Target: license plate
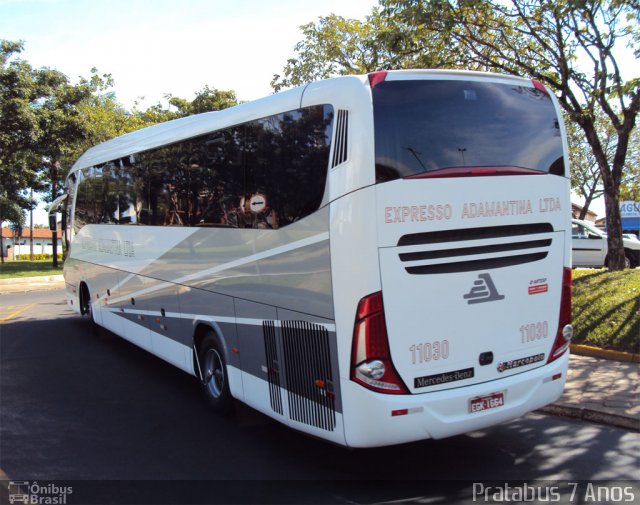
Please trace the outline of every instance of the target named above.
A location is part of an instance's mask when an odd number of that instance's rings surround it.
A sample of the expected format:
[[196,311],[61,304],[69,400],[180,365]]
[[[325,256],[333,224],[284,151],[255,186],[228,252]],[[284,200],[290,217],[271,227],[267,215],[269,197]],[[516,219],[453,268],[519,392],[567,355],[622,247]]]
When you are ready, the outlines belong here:
[[499,407],[504,405],[504,392],[497,392],[489,395],[478,397],[473,398],[469,400],[469,412],[472,413],[484,411],[490,409]]

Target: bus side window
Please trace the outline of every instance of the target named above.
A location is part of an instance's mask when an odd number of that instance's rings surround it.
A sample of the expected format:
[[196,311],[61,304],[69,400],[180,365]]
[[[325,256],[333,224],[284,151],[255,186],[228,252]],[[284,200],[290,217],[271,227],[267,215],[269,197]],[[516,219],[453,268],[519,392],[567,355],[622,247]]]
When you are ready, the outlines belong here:
[[91,174],[92,170],[90,167],[77,172],[77,180],[75,194],[75,201],[74,230],[77,234],[82,227],[93,222],[92,208],[93,198]]
[[282,227],[301,219],[314,212],[320,207],[324,193],[328,167],[329,145],[331,136],[332,108],[328,106],[313,106],[276,115],[250,123],[247,127],[247,144],[245,165],[247,185],[247,193],[265,196],[268,203],[265,207],[264,214],[258,216],[264,227],[269,222],[271,227]]
[[[324,105],[282,113],[127,157],[83,170],[79,176],[76,210],[76,230],[88,223],[139,224],[158,226],[225,226],[237,228],[252,227],[274,229],[290,224],[316,211],[322,202],[327,175],[333,113],[332,106]],[[245,202],[246,209],[241,209],[241,200]]]

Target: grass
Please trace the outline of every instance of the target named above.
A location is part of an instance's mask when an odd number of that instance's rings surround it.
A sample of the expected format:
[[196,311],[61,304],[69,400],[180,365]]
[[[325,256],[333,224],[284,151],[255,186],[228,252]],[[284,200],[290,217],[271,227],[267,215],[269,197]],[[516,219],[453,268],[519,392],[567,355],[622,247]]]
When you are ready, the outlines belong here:
[[572,323],[575,331],[573,342],[603,348],[635,353],[640,353],[640,269],[631,269],[613,272],[603,269],[579,269],[573,271],[573,298]]
[[56,270],[52,265],[52,260],[44,260],[42,261],[36,261],[32,262],[28,261],[5,261],[4,264],[0,264],[0,279],[37,276],[56,275],[62,273],[62,260],[58,262],[59,266]]

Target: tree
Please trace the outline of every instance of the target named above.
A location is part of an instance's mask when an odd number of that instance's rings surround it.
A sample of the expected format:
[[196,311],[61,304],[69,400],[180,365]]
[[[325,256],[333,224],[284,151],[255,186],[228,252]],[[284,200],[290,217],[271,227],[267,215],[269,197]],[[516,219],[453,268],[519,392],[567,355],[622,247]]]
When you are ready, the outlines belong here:
[[34,75],[32,68],[27,63],[20,60],[12,60],[13,56],[22,50],[22,43],[0,40],[0,221],[17,219],[17,215],[30,204],[28,197],[24,190],[29,187],[39,188],[37,158],[31,150],[40,135],[40,126],[37,115],[32,105],[42,98],[45,92],[41,75]]
[[[87,127],[80,113],[79,106],[91,96],[93,89],[91,84],[87,82],[82,82],[78,85],[71,85],[65,75],[56,71],[45,69],[37,72],[45,72],[50,85],[48,95],[44,96],[33,106],[38,114],[40,133],[37,144],[31,148],[40,158],[45,178],[48,184],[52,201],[59,196],[61,186],[59,182],[64,179],[61,170],[61,161],[77,149],[87,135]],[[52,232],[52,259],[54,268],[58,266],[57,253],[57,232]]]
[[[92,94],[92,83],[82,82],[78,85],[71,85],[65,75],[58,71],[47,68],[34,69],[27,62],[14,57],[24,49],[22,42],[0,41],[0,180],[3,190],[3,208],[29,209],[32,204],[28,189],[41,190],[49,185],[52,200],[57,196],[60,160],[72,150],[85,136],[86,130],[76,106]],[[56,235],[53,235],[54,256],[53,263],[57,266]]]
[[274,75],[271,85],[275,91],[338,75],[361,74],[392,66],[409,65],[410,61],[403,61],[393,49],[394,40],[389,35],[386,17],[381,16],[380,11],[374,8],[364,21],[349,19],[333,14],[321,18],[315,23],[309,23],[300,27],[305,38],[294,47],[297,56],[289,59],[281,74]]
[[166,96],[170,105],[177,109],[176,117],[183,117],[195,114],[222,110],[237,105],[238,103],[236,95],[234,91],[226,90],[217,90],[206,85],[201,91],[197,92],[195,98],[191,101],[170,95]]
[[[604,190],[611,269],[624,268],[620,213],[618,203],[629,165],[626,161],[640,105],[640,78],[625,78],[616,57],[626,44],[638,59],[640,55],[640,5],[634,0],[381,0],[381,10],[375,8],[364,23],[332,15],[302,27],[304,39],[295,46],[297,57],[288,60],[282,75],[275,75],[272,85],[276,90],[332,75],[367,72],[380,67],[395,68],[460,68],[503,72],[538,79],[555,92],[568,120],[579,126],[596,162]],[[611,156],[607,156],[607,139],[601,136],[614,131]],[[598,113],[608,125],[603,129],[598,126]]]
[[[571,186],[585,201],[578,219],[584,219],[592,202],[603,196],[604,192],[599,166],[591,148],[587,141],[583,131],[578,125],[570,121],[565,121],[571,161]],[[621,200],[635,200],[640,197],[638,186],[640,182],[640,137],[639,130],[636,126],[632,132],[621,184],[620,196]],[[596,122],[596,126],[607,158],[611,161],[615,152],[617,137],[612,125],[599,113]]]
[[571,188],[585,200],[578,219],[584,220],[592,202],[604,194],[599,168],[592,151],[582,131],[578,125],[572,122],[566,121],[567,136],[571,165]]
[[[620,190],[631,136],[640,106],[640,78],[625,79],[615,52],[625,44],[633,50],[636,59],[640,58],[640,7],[636,0],[512,0],[508,2],[495,0],[479,2],[470,0],[448,1],[382,0],[386,14],[394,22],[397,40],[409,40],[401,46],[414,49],[419,56],[421,41],[432,40],[434,32],[450,43],[450,50],[458,66],[504,72],[537,79],[553,90],[568,118],[582,129],[597,164],[604,190],[610,259],[609,268],[616,270],[624,268],[621,221],[619,207]],[[599,112],[615,133],[615,145],[612,156],[607,157],[605,140],[596,125]]]
[[620,191],[620,199],[623,201],[629,201],[640,202],[640,129],[637,125],[632,132],[626,162],[626,166],[624,172],[624,177]]
[[111,74],[100,74],[96,68],[92,68],[90,79],[81,78],[79,84],[89,91],[75,106],[77,117],[83,128],[84,134],[68,145],[61,157],[61,178],[65,177],[68,171],[82,153],[91,147],[116,137],[160,121],[159,119],[154,121],[144,119],[137,111],[129,112],[119,103],[115,94],[111,89],[114,84]]

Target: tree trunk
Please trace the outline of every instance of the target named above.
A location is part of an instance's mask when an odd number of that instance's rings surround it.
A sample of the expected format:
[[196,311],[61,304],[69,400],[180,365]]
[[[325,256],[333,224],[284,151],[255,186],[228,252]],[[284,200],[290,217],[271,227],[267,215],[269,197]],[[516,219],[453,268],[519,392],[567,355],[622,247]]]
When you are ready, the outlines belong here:
[[31,202],[32,208],[31,206],[30,213],[30,223],[29,227],[30,231],[30,261],[33,262],[34,260],[34,254],[33,231],[33,189],[31,188],[30,194]]
[[5,261],[4,260],[4,246],[2,232],[2,225],[3,221],[2,214],[2,210],[1,212],[2,206],[0,201],[0,264],[4,265]]
[[[58,161],[54,161],[51,168],[51,181],[52,183],[51,196],[53,202],[57,197],[57,193],[58,173],[59,163]],[[56,228],[52,233],[52,265],[54,268],[58,268],[57,247],[57,225]]]
[[612,165],[610,165],[599,138],[592,120],[588,118],[580,118],[576,119],[583,130],[590,145],[599,168],[604,188],[608,250],[607,265],[610,270],[623,270],[625,266],[625,258],[622,239],[622,229],[619,202],[621,171],[621,165],[616,165],[621,151],[623,152],[622,160],[624,161],[624,148],[629,137],[619,133],[617,152]]
[[610,270],[623,270],[625,267],[625,257],[622,239],[622,227],[619,200],[619,186],[610,181],[611,176],[603,177],[605,193],[604,194],[605,200],[608,252],[608,261],[607,265]]

